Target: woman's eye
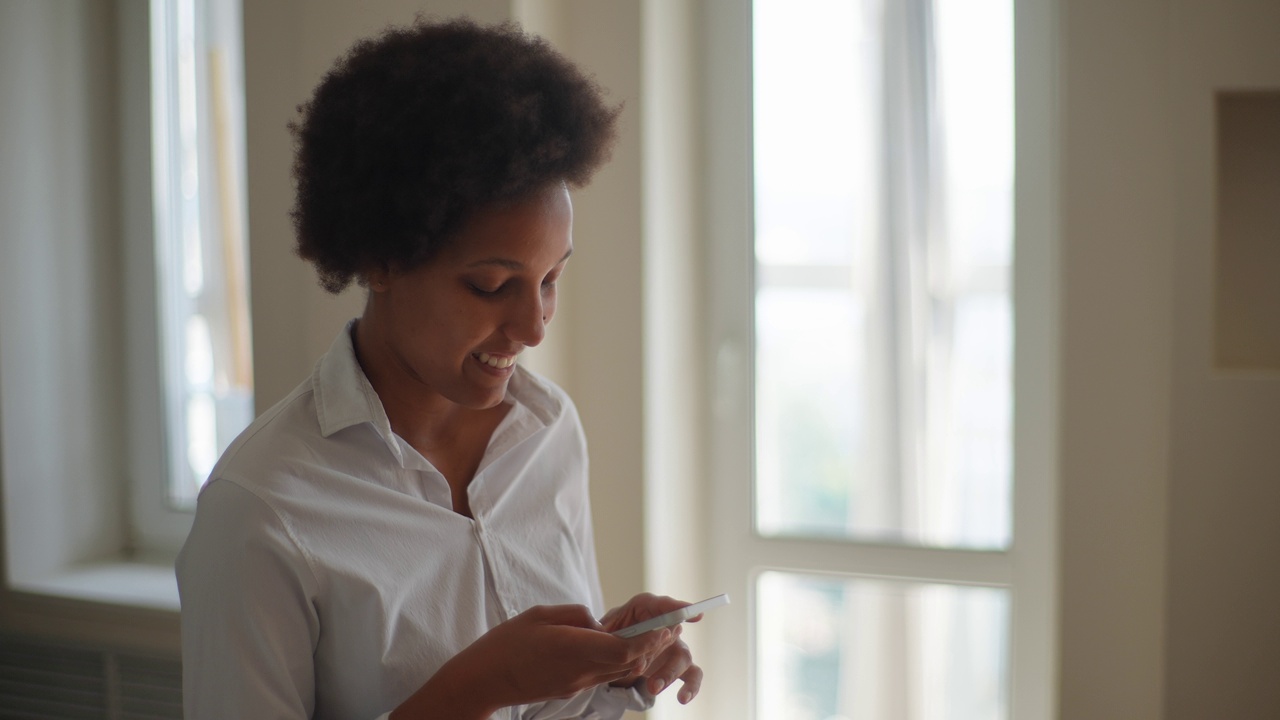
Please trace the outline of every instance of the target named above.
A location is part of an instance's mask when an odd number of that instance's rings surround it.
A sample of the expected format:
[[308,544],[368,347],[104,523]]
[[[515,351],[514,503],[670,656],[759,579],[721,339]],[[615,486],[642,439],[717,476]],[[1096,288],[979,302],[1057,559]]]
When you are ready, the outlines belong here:
[[499,285],[491,289],[485,286],[474,284],[470,284],[470,288],[474,294],[484,297],[489,297],[494,296],[500,293],[504,287],[503,285]]

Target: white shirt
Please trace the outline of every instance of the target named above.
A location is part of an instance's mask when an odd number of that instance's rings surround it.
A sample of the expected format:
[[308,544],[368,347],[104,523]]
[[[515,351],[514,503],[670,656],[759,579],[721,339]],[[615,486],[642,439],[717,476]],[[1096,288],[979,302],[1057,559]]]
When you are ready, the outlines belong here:
[[[204,718],[367,720],[387,713],[419,688],[443,663],[495,625],[536,604],[580,603],[602,613],[588,498],[586,445],[575,407],[561,389],[519,367],[510,381],[505,401],[512,406],[494,433],[468,491],[473,520],[454,512],[447,480],[419,453],[393,432],[381,403],[355,358],[349,324],[315,368],[312,377],[252,424],[226,451],[200,494],[194,526],[177,562],[182,612],[185,717],[189,720]],[[506,709],[493,718],[620,718],[626,709],[642,709],[653,700],[635,691],[600,686],[569,699]]]

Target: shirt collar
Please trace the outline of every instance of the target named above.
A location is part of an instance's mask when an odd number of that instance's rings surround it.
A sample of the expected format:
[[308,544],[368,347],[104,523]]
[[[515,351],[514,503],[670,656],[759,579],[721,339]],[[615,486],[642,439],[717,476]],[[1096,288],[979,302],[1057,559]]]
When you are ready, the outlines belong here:
[[[322,435],[326,437],[353,425],[370,423],[401,460],[400,444],[396,439],[380,399],[359,364],[354,351],[353,332],[357,320],[349,321],[317,363],[312,382],[317,417]],[[540,427],[552,424],[564,413],[564,399],[544,379],[518,365],[508,385],[505,400],[514,406],[508,418],[523,430],[514,434],[525,435],[534,429],[530,424]]]
[[348,427],[367,422],[372,424],[384,438],[390,440],[391,430],[385,411],[376,393],[356,359],[352,335],[356,320],[352,319],[335,338],[326,354],[318,361],[312,381],[317,417],[324,438]]

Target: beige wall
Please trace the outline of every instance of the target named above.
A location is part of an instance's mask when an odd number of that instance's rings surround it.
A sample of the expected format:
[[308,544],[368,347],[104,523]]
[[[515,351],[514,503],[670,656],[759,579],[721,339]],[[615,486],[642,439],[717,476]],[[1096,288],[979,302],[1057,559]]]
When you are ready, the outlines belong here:
[[[1215,368],[1213,296],[1215,265],[1214,95],[1221,90],[1280,88],[1280,7],[1273,3],[1202,0],[1062,3],[1063,207],[1062,629],[1062,717],[1067,718],[1280,718],[1280,562],[1280,368],[1242,373]],[[1280,323],[1280,306],[1269,312]]]
[[[359,313],[364,298],[356,287],[335,298],[322,291],[309,267],[293,254],[293,228],[288,214],[292,204],[292,139],[286,127],[328,68],[353,42],[393,23],[410,22],[425,4],[408,0],[373,0],[357,3],[334,0],[276,0],[244,3],[246,90],[246,128],[252,313],[260,319],[253,330],[257,409],[263,410],[281,398],[305,377],[345,321]],[[444,17],[464,12],[484,21],[507,20],[509,3],[499,0],[437,1],[427,4],[434,14]]]
[[[1167,542],[1165,718],[1280,718],[1280,499],[1280,365],[1244,370],[1215,367],[1215,358],[1226,356],[1215,345],[1214,286],[1245,280],[1222,271],[1215,247],[1220,226],[1248,224],[1248,218],[1219,218],[1214,106],[1217,91],[1280,90],[1280,3],[1235,0],[1173,0],[1169,41],[1171,154],[1174,183],[1173,248],[1172,443]],[[1272,250],[1258,254],[1256,261],[1270,263],[1272,290],[1280,283],[1280,269],[1275,262],[1280,237],[1270,234],[1258,241]],[[1267,177],[1251,179],[1270,183],[1272,214],[1280,202],[1280,166],[1271,166]],[[1272,323],[1280,325],[1280,305],[1266,309]],[[1280,122],[1268,129],[1273,144],[1280,135]]]
[[[1063,548],[1063,718],[1280,718],[1280,561],[1280,367],[1244,372],[1215,368],[1213,287],[1232,278],[1216,276],[1215,93],[1225,90],[1280,88],[1280,7],[1274,3],[1177,0],[1170,2],[1064,2],[1063,103],[1064,107],[1063,254],[1064,289]],[[1280,306],[1268,312],[1280,324]]]
[[1173,231],[1174,208],[1170,153],[1167,6],[1166,0],[1079,0],[1060,3],[1061,201],[1061,350],[1061,652],[1060,703],[1062,718],[1134,720],[1162,718],[1165,550],[1170,443]]

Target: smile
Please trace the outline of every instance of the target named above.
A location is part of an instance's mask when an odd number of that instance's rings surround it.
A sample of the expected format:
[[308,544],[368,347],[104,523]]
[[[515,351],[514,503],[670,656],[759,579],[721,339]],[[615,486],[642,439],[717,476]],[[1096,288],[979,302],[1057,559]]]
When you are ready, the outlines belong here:
[[508,368],[516,363],[516,356],[497,356],[482,352],[473,354],[478,361],[493,368],[502,369]]

